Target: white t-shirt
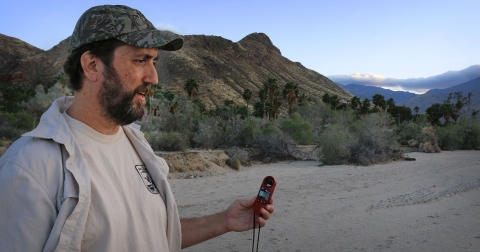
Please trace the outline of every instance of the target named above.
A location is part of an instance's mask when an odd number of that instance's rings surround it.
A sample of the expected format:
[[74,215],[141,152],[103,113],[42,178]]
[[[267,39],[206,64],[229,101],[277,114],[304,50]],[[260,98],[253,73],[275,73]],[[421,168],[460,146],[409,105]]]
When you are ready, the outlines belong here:
[[82,251],[168,251],[168,245],[166,237],[167,220],[166,207],[146,168],[121,127],[115,135],[103,135],[81,122],[70,117],[63,112],[68,124],[81,148],[88,165],[88,169],[91,185],[91,202],[84,235],[82,242]]

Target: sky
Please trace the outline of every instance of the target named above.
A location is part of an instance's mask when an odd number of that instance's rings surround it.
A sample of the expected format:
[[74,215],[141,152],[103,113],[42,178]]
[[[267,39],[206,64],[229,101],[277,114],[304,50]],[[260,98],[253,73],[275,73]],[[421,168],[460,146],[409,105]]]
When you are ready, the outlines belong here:
[[183,35],[216,35],[236,42],[251,33],[264,32],[285,57],[325,76],[342,75],[373,75],[380,78],[406,79],[428,77],[451,71],[457,71],[480,63],[480,27],[480,0],[329,0],[287,0],[179,0],[173,1],[121,0],[113,2],[90,0],[77,1],[63,0],[9,1],[1,0],[0,33],[20,39],[41,49],[48,50],[70,35],[78,19],[84,11],[93,6],[104,4],[123,4],[138,9],[158,28],[167,29]]

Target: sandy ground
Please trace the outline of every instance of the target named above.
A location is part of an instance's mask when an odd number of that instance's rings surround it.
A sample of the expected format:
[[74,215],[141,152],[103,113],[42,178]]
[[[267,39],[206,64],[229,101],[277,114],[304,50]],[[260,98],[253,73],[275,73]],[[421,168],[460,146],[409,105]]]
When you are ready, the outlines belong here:
[[[403,161],[366,167],[358,166],[318,166],[318,162],[310,161],[284,162],[266,165],[258,164],[240,171],[229,172],[221,175],[191,179],[170,179],[181,217],[195,217],[213,213],[223,210],[236,198],[249,198],[255,196],[264,177],[268,175],[274,176],[278,182],[274,197],[276,210],[267,224],[261,231],[259,251],[480,251],[480,151],[461,151],[445,152],[432,154],[414,152],[406,154],[417,161]],[[184,250],[185,251],[252,251],[252,231],[238,233],[230,233]]]

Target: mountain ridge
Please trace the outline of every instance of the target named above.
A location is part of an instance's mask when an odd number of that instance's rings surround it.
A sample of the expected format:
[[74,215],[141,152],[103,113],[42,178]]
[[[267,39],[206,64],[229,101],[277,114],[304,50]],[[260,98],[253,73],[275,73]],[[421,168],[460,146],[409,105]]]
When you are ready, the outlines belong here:
[[[268,78],[276,78],[280,87],[289,81],[298,84],[301,93],[305,93],[313,98],[319,98],[325,93],[337,94],[341,99],[345,101],[351,98],[351,94],[326,77],[312,70],[306,68],[300,63],[291,61],[281,55],[281,51],[275,46],[267,35],[263,33],[250,33],[238,42],[233,42],[218,36],[196,35],[189,35],[183,36],[185,41],[184,48],[175,52],[159,51],[159,59],[156,67],[159,78],[159,84],[165,89],[176,93],[185,94],[183,87],[187,79],[195,78],[199,88],[195,96],[203,102],[208,107],[223,106],[225,100],[233,100],[238,103],[246,104],[242,97],[244,89],[249,88],[254,94],[253,101],[257,98],[256,94]],[[18,57],[15,62],[0,63],[0,69],[5,69],[9,71],[0,71],[0,81],[13,85],[35,86],[40,80],[47,80],[62,72],[63,65],[68,55],[68,49],[69,37],[47,51],[36,51],[27,57]],[[0,47],[0,57],[5,54],[5,50]],[[4,36],[0,38],[7,41],[9,36]]]

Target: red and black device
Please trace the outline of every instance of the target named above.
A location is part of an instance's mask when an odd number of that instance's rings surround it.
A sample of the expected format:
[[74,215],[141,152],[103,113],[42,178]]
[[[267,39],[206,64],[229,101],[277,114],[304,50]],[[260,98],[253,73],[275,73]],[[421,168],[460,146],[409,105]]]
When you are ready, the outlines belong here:
[[276,181],[272,176],[268,176],[266,177],[265,177],[261,185],[260,189],[253,207],[254,212],[258,215],[260,216],[261,214],[260,209],[266,207],[273,195],[276,185]]

